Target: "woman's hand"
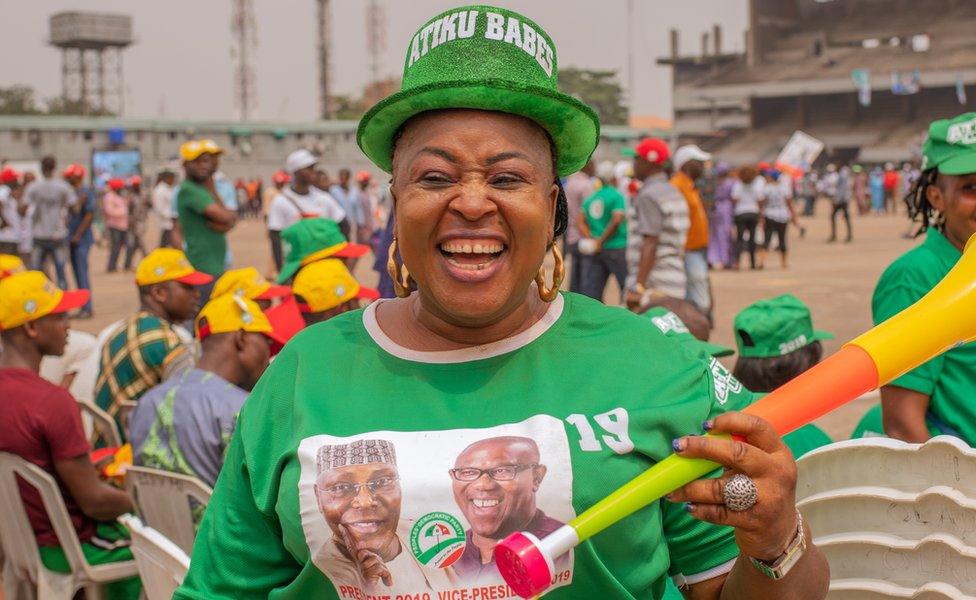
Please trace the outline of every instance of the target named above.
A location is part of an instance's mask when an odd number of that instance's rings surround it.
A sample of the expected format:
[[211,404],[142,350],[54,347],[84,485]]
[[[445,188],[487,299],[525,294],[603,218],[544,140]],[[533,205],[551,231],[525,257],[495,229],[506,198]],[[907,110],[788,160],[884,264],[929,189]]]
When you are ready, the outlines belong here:
[[[667,499],[674,502],[686,502],[690,513],[700,520],[734,527],[737,545],[743,554],[757,559],[770,561],[779,557],[787,548],[796,535],[797,521],[795,502],[796,464],[791,452],[768,422],[758,417],[743,413],[733,412],[720,415],[702,426],[709,432],[733,434],[744,441],[730,440],[709,436],[686,436],[673,441],[677,455],[689,458],[704,458],[721,464],[726,468],[721,478],[700,479],[685,486],[668,495]],[[734,475],[739,473],[749,476],[758,490],[758,499],[754,506],[742,512],[733,512],[724,505],[723,493],[726,482]]]

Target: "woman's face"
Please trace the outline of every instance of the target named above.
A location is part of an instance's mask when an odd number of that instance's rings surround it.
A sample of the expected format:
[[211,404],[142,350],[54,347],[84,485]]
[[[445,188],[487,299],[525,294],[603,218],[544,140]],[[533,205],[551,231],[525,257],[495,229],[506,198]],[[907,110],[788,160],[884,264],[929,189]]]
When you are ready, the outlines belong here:
[[552,237],[557,194],[548,137],[540,127],[525,118],[503,113],[473,110],[446,110],[421,114],[407,123],[393,153],[393,189],[396,199],[396,227],[399,251],[410,274],[417,283],[426,308],[452,324],[467,326],[483,326],[495,323],[524,302],[530,285],[539,270]]
[[968,240],[976,231],[976,173],[956,176],[940,175],[936,184],[927,188],[928,199],[931,205],[945,217],[945,235],[953,244],[962,249]]

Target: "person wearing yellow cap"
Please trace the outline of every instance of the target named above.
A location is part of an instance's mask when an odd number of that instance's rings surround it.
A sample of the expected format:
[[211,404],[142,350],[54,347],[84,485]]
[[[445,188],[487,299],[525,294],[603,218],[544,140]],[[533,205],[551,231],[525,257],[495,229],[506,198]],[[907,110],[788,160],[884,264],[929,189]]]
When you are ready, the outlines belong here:
[[306,324],[310,325],[327,320],[342,313],[360,308],[360,300],[377,300],[381,294],[375,289],[361,286],[341,261],[337,259],[327,259],[312,263],[302,268],[295,278],[292,289],[298,301],[298,305]]
[[273,300],[287,298],[292,292],[288,286],[273,284],[259,274],[255,267],[246,267],[227,271],[214,284],[211,298],[216,298],[227,294],[239,296],[255,301],[264,310],[270,307]]
[[26,267],[21,258],[17,256],[9,254],[0,254],[0,279],[16,273],[25,271]]
[[273,346],[279,347],[288,341],[288,333],[252,300],[240,295],[231,293],[213,297],[196,317],[195,330],[201,342],[202,354],[195,367],[167,379],[144,395],[128,420],[135,464],[196,476],[212,487],[221,468],[227,445],[234,430],[238,414],[249,392],[269,364]]
[[[82,307],[89,297],[87,290],[61,291],[40,271],[22,271],[0,280],[0,334],[3,344],[0,364],[0,451],[15,454],[47,472],[57,482],[84,554],[91,565],[132,560],[131,550],[119,544],[125,533],[111,521],[134,508],[126,492],[102,483],[89,458],[90,446],[84,431],[78,406],[68,391],[41,378],[39,373],[42,357],[63,355],[67,343],[68,331],[67,311]],[[24,487],[21,495],[39,550],[42,563],[50,570],[67,573],[71,569],[50,522],[43,501],[35,489]],[[136,599],[140,590],[137,578],[119,584],[110,591],[110,597]]]
[[[226,207],[216,188],[214,178],[222,151],[211,139],[187,141],[180,147],[180,156],[183,162],[186,176],[176,195],[176,211],[182,240],[185,244],[187,257],[195,269],[218,278],[225,270],[227,251],[226,233],[236,225],[236,213]],[[204,301],[210,297],[210,286],[205,286],[200,290]]]
[[200,295],[198,287],[212,282],[212,276],[195,270],[182,251],[170,248],[161,248],[152,252],[138,264],[136,276],[140,305],[139,311],[121,322],[103,345],[99,362],[99,373],[95,388],[96,404],[118,418],[123,401],[136,401],[149,389],[161,382],[164,372],[177,362],[186,360],[191,349],[183,340],[175,328],[175,324],[192,319],[196,313]]

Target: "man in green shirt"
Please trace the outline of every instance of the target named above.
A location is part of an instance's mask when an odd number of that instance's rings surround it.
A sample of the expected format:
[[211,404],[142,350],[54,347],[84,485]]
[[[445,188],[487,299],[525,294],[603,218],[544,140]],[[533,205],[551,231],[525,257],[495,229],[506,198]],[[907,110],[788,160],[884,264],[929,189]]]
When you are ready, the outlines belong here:
[[[223,152],[211,139],[187,141],[180,147],[180,154],[183,161],[186,177],[179,189],[176,199],[178,218],[186,250],[187,257],[195,268],[216,278],[222,274],[226,267],[227,248],[226,235],[236,224],[236,214],[225,207],[215,187],[213,176],[218,167],[219,155]],[[212,283],[201,287],[201,303],[206,303],[212,289]]]
[[[919,233],[926,233],[924,242],[895,260],[883,273],[874,292],[872,303],[873,320],[877,325],[911,305],[931,290],[957,262],[966,243],[976,230],[976,113],[967,113],[951,119],[933,121],[923,148],[923,173],[906,198],[911,218],[921,225]],[[954,348],[900,377],[881,389],[884,431],[888,436],[910,442],[923,442],[930,438],[929,425],[946,434],[958,436],[972,446],[976,442],[976,342]]]
[[580,290],[583,294],[602,301],[605,286],[610,275],[615,277],[621,290],[625,289],[627,270],[626,256],[627,230],[624,224],[626,212],[626,200],[617,189],[614,164],[605,160],[597,166],[597,175],[603,185],[594,193],[584,200],[577,224],[582,237],[579,244],[582,266],[582,284]]

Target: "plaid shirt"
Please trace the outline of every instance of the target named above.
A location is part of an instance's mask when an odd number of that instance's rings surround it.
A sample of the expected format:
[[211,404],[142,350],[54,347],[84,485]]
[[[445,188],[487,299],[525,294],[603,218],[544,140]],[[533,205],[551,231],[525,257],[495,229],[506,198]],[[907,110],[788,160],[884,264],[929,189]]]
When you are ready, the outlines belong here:
[[173,363],[184,358],[190,350],[183,342],[170,323],[146,311],[141,311],[122,323],[102,347],[99,363],[99,373],[95,388],[95,400],[97,405],[113,416],[117,416],[123,402],[138,400],[146,391],[160,383],[165,373]]

